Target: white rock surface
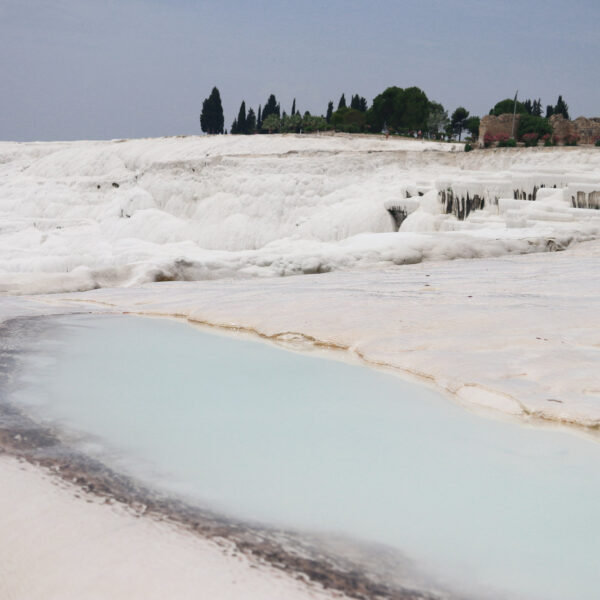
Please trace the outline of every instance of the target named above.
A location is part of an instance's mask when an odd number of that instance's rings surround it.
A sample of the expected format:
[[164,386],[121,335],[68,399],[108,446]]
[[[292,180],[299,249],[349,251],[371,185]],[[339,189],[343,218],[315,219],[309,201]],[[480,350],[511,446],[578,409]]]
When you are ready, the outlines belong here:
[[[594,149],[496,150],[463,154],[458,146],[369,137],[335,136],[220,136],[103,142],[0,144],[0,325],[9,318],[78,311],[126,311],[187,318],[192,321],[251,330],[267,337],[317,341],[348,349],[368,361],[422,376],[467,405],[489,407],[522,418],[534,417],[600,427],[600,211],[572,209],[570,197],[579,190],[595,191],[600,176],[600,152]],[[139,519],[121,509],[75,499],[73,489],[58,485],[38,470],[3,456],[0,461],[0,597],[15,600],[89,598],[289,598],[321,597],[322,593],[271,570],[253,569],[245,560],[226,556],[218,546],[148,519]],[[489,203],[463,222],[441,212],[436,191],[449,188],[457,195],[478,193]],[[409,194],[411,212],[398,234],[385,207],[404,201]],[[514,200],[513,192],[545,184],[535,202]],[[266,277],[338,271],[280,279]],[[543,251],[571,245],[565,253]],[[148,283],[166,278],[186,281]]]
[[[600,212],[571,208],[571,197],[579,189],[590,191],[599,183],[600,152],[590,149],[494,150],[464,154],[460,145],[367,136],[214,136],[97,142],[31,143],[0,143],[0,293],[19,294],[85,290],[167,280],[197,280],[233,277],[275,276],[380,267],[429,260],[486,257],[547,250],[548,244],[561,246],[600,236]],[[486,199],[487,207],[462,221],[443,213],[436,191],[449,188],[457,195],[477,194]],[[420,207],[405,220],[399,236],[385,206],[406,200],[408,194]],[[544,202],[513,201],[513,193],[542,185],[559,187],[545,190]]]
[[224,540],[220,544],[191,534],[168,523],[138,516],[131,510],[117,503],[108,504],[66,483],[47,472],[13,458],[0,457],[0,596],[4,600],[104,600],[108,599],[147,600],[190,600],[200,598],[215,600],[271,600],[276,597],[294,600],[345,598],[342,594],[331,594],[268,566],[253,564]]

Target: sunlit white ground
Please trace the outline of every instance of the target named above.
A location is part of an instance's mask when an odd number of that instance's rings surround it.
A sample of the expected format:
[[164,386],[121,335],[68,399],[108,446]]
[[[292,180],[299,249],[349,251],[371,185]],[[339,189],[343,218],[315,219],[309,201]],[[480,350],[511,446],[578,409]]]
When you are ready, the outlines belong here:
[[[172,138],[99,142],[0,144],[0,292],[13,294],[74,291],[163,280],[193,280],[279,276],[351,269],[368,269],[432,260],[487,257],[538,251],[600,236],[600,211],[571,208],[572,198],[579,190],[592,191],[599,186],[600,150],[575,148],[503,149],[464,153],[461,145],[368,136],[258,136]],[[458,196],[477,194],[486,199],[486,209],[473,214],[464,222],[442,212],[437,192],[450,189]],[[408,196],[411,211],[399,235],[386,206],[406,202]],[[543,185],[536,202],[514,201],[514,191],[529,193]]]
[[[370,362],[385,364],[421,376],[470,406],[483,406],[521,418],[537,417],[595,427],[600,424],[600,386],[597,373],[600,351],[600,274],[599,211],[572,209],[570,198],[578,189],[594,190],[600,170],[600,153],[594,149],[502,150],[465,154],[448,145],[375,138],[253,136],[239,137],[26,144],[0,143],[0,294],[0,323],[12,317],[80,311],[126,311],[179,316],[212,324],[243,328],[303,344],[312,339],[349,349]],[[436,190],[449,188],[501,198],[498,203],[462,222],[441,213]],[[20,573],[26,573],[35,545],[29,515],[44,506],[40,501],[15,521],[10,510],[2,512],[3,525],[24,541]],[[397,233],[383,203],[405,199],[408,193],[416,208]],[[511,192],[543,184],[548,187],[535,202],[515,202]],[[110,555],[89,536],[81,546],[110,563]],[[0,499],[15,507],[31,495],[24,488],[9,500],[3,485]],[[36,536],[52,540],[52,522],[40,518]],[[18,480],[3,460],[3,482]],[[546,248],[572,245],[566,252],[546,253]],[[323,272],[329,273],[281,278],[276,276]],[[18,598],[36,598],[27,588]],[[147,283],[166,279],[188,280],[162,283]]]
[[487,407],[522,417],[532,416],[593,427],[600,425],[600,382],[597,369],[600,359],[600,242],[588,242],[563,252],[503,258],[425,263],[369,272],[345,272],[264,280],[150,284],[139,288],[104,289],[78,294],[39,297],[35,303],[44,310],[69,306],[74,310],[112,310],[169,316],[176,315],[200,322],[254,331],[268,337],[301,341],[303,337],[346,349],[371,363],[387,365],[425,378],[466,404]]
[[59,480],[55,476],[12,458],[0,456],[1,489],[0,497],[0,597],[4,600],[152,600],[205,598],[219,600],[271,600],[278,597],[293,600],[324,599],[333,596],[266,566],[256,567],[224,541],[219,544],[185,532],[168,523],[140,517],[117,504],[109,505]]
[[[426,387],[370,368],[284,350],[256,340],[199,330],[179,321],[125,316],[81,315],[58,318],[41,328],[25,347],[7,398],[37,420],[67,432],[72,444],[119,471],[133,474],[151,486],[180,495],[222,514],[303,531],[342,534],[351,549],[355,539],[397,550],[397,565],[414,578],[414,566],[433,580],[482,600],[509,595],[516,600],[561,600],[570,595],[581,600],[595,600],[600,575],[597,570],[597,540],[600,536],[600,445],[562,430],[535,429],[475,416]],[[409,558],[413,571],[403,566]]]

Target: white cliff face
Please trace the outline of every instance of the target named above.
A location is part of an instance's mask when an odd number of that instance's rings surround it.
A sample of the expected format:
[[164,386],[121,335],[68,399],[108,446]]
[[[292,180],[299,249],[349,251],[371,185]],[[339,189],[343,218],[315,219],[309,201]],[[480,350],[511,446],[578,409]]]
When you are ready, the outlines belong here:
[[[190,280],[303,274],[445,259],[489,256],[547,250],[600,235],[600,212],[572,208],[571,196],[580,188],[593,187],[600,165],[600,151],[563,149],[463,153],[460,145],[372,137],[322,136],[217,136],[98,142],[0,144],[0,292],[13,294],[84,290],[165,280]],[[437,191],[451,188],[455,197],[477,194],[486,199],[484,210],[471,213],[464,222],[444,212]],[[411,211],[399,233],[385,205],[402,201],[413,196]],[[547,188],[536,202],[512,202],[514,189],[523,192],[546,184]]]

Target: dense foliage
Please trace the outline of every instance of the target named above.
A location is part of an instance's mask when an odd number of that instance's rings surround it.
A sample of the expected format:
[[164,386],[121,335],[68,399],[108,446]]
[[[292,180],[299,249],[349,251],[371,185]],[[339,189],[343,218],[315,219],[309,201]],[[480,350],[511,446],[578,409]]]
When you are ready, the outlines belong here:
[[466,127],[467,120],[469,116],[469,112],[463,107],[458,107],[454,112],[451,117],[450,124],[453,132],[458,134],[459,141],[461,140],[462,132]]
[[280,104],[278,103],[274,94],[271,94],[269,97],[267,102],[262,110],[262,118],[263,122],[271,115],[276,115],[277,118],[279,118],[281,114],[280,108]]
[[[274,94],[270,94],[266,103],[259,106],[256,112],[242,101],[238,114],[231,127],[231,134],[277,133],[296,133],[331,130],[352,133],[381,133],[445,139],[461,139],[466,130],[472,136],[466,140],[471,141],[479,136],[480,118],[472,115],[462,106],[457,107],[449,118],[447,110],[438,102],[430,101],[424,91],[417,87],[400,88],[392,85],[375,97],[370,107],[365,97],[354,93],[348,105],[344,92],[340,97],[336,111],[334,101],[329,101],[324,116],[311,115],[308,111],[301,115],[294,97],[289,116],[281,107]],[[490,111],[491,115],[511,114],[515,108],[520,117],[519,126],[516,138],[528,145],[537,145],[539,141],[554,143],[551,126],[548,120],[549,115],[560,114],[568,118],[568,106],[560,95],[556,104],[548,106],[546,118],[542,116],[542,99],[518,101],[509,98],[499,101]],[[207,133],[223,133],[223,112],[219,91],[215,86],[208,98],[204,100],[200,119],[202,130]],[[512,140],[489,136],[483,141],[486,148],[495,143],[505,146],[512,144]]]
[[214,87],[209,97],[204,100],[200,117],[201,128],[203,132],[211,134],[219,134],[223,133],[224,127],[224,118],[222,105],[219,90],[215,87]]
[[[499,116],[503,114],[513,114],[515,107],[515,100],[507,98],[497,103],[490,111],[489,115]],[[521,114],[525,114],[528,112],[526,106],[522,103],[517,100],[516,105],[516,113]]]
[[523,114],[519,120],[518,135],[519,139],[522,139],[524,135],[534,133],[541,137],[547,134],[552,134],[552,127],[547,119],[541,117],[528,114]]
[[365,129],[366,121],[366,117],[365,113],[357,109],[351,108],[341,108],[334,112],[331,117],[330,122],[336,131],[355,133],[363,132]]
[[416,87],[404,89],[396,87],[390,87],[374,99],[371,107],[367,112],[367,123],[371,131],[379,132],[386,128],[391,132],[402,133],[407,133],[411,131],[426,131],[428,120],[430,104],[425,92]]
[[562,115],[565,119],[569,119],[568,105],[566,103],[563,99],[561,95],[559,95],[557,103],[554,108],[553,114],[558,114]]
[[363,112],[363,113],[367,111],[368,105],[367,100],[363,97],[362,97],[357,94],[352,96],[350,108],[356,110]]
[[472,138],[476,138],[479,136],[480,118],[475,116],[472,116],[465,120],[465,127],[471,134]]
[[447,112],[441,104],[433,101],[431,101],[429,107],[429,112],[427,122],[426,130],[429,136],[436,138],[443,132],[444,132],[450,123]]

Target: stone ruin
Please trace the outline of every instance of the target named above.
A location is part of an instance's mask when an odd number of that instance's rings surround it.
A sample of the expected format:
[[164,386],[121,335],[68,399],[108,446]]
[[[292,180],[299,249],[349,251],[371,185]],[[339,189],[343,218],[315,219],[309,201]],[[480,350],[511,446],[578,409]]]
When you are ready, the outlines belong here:
[[[493,136],[506,135],[510,138],[513,137],[513,114],[506,113],[499,116],[489,115],[484,116],[480,121],[479,136],[478,143],[480,147],[484,147],[484,138],[487,133]],[[516,114],[514,117],[514,134],[516,135],[518,130],[520,118],[520,114]]]
[[579,117],[574,120],[567,120],[561,115],[553,115],[549,120],[553,128],[553,135],[557,138],[562,141],[568,136],[579,136],[579,143],[586,144],[593,144],[598,139],[600,139],[600,118],[591,118]]
[[[590,118],[580,117],[574,120],[567,120],[561,115],[553,115],[549,120],[553,128],[553,135],[562,143],[567,136],[578,136],[580,144],[593,144],[598,139],[600,139],[600,118]],[[481,118],[478,143],[479,147],[484,147],[484,136],[489,133],[493,136],[504,135],[509,137],[513,137],[513,114],[503,114],[497,117],[491,114]],[[518,130],[520,118],[518,113],[514,118],[514,129],[515,135]]]

